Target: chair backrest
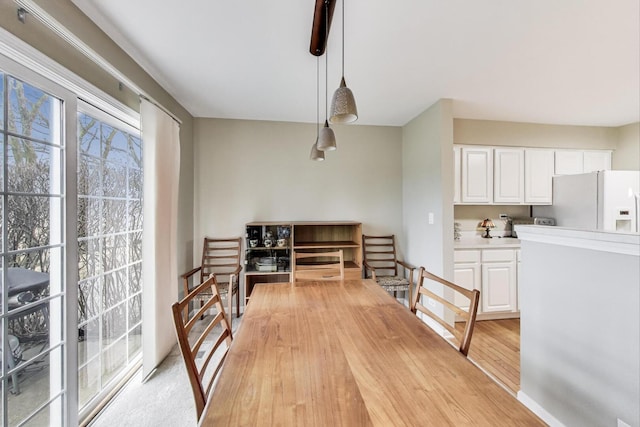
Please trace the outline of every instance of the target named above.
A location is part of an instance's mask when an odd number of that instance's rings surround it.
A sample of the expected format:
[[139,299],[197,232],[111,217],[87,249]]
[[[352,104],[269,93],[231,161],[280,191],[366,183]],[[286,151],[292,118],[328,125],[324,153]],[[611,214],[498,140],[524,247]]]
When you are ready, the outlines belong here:
[[[178,342],[184,361],[196,404],[197,418],[201,416],[217,375],[225,358],[232,340],[232,332],[223,308],[217,286],[215,275],[211,274],[209,278],[198,286],[182,300],[171,305]],[[195,297],[204,300],[202,307],[189,318],[185,319],[183,315],[184,310]]]
[[218,283],[229,283],[229,279],[230,274],[234,273],[240,265],[241,259],[241,252],[242,238],[211,238],[205,237],[203,245],[201,268],[200,272],[201,284],[211,273],[215,273]]
[[344,267],[343,250],[328,252],[302,252],[294,251],[292,263],[292,272],[293,282],[304,281],[344,280]]
[[[450,332],[459,342],[458,350],[463,354],[467,356],[475,324],[480,294],[478,290],[468,290],[433,274],[420,267],[417,290],[411,303],[411,311],[416,314],[420,311],[433,319]],[[452,311],[465,322],[464,332],[462,333],[448,323],[432,310],[423,305],[420,301],[422,294]],[[427,282],[435,282],[464,296],[470,300],[469,309],[465,310],[459,307],[428,289]]]
[[381,236],[362,235],[363,243],[364,262],[376,269],[376,276],[398,276],[398,269],[395,240],[395,235]]

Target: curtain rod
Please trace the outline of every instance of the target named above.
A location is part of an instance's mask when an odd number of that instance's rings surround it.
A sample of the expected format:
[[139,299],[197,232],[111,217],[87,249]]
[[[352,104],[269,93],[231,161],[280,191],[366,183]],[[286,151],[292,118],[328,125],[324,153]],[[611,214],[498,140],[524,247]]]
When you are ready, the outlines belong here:
[[148,101],[152,103],[169,115],[172,119],[181,124],[183,123],[178,117],[157,101],[145,91],[80,39],[38,5],[31,0],[15,0],[15,3],[26,10],[48,28],[89,59],[117,80],[130,88]]

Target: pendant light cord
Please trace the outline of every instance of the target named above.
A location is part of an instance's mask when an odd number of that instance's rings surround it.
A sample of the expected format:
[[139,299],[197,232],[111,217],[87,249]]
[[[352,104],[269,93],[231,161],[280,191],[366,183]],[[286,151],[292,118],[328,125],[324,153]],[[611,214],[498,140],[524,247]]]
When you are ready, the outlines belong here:
[[316,98],[316,120],[317,140],[319,137],[319,126],[320,128],[319,119],[319,66],[319,56],[316,56],[317,63],[316,66]]
[[345,29],[344,22],[344,0],[341,1],[342,7],[342,77],[344,77],[344,69],[345,47],[344,40],[345,36],[344,27]]
[[329,21],[329,0],[325,0],[325,6],[326,10],[325,17],[325,121],[329,120],[328,119],[328,100],[327,102],[328,96],[328,43]]

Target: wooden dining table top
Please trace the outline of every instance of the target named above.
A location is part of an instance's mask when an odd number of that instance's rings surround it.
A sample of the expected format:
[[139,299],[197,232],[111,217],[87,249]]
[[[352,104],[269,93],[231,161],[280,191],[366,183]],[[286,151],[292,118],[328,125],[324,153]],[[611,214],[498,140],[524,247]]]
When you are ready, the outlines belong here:
[[201,419],[202,426],[462,426],[532,426],[545,424],[508,392],[497,384],[446,341],[370,279],[344,281],[256,284],[213,393]]

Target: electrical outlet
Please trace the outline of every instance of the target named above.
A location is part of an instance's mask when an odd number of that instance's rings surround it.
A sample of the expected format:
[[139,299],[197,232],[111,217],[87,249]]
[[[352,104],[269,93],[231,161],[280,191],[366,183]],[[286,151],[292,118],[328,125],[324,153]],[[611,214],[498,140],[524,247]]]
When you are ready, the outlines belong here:
[[436,301],[430,298],[428,298],[428,304],[433,307],[436,307]]
[[432,212],[428,213],[428,223],[430,224],[434,224],[434,213],[430,213]]
[[508,219],[508,215],[506,214],[499,214],[499,218],[502,220],[504,220]]

